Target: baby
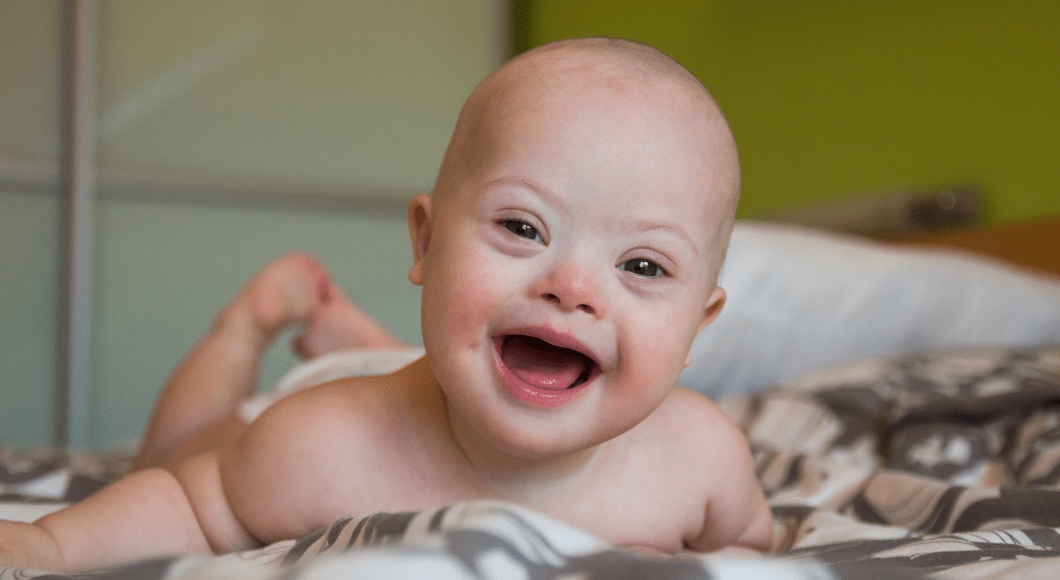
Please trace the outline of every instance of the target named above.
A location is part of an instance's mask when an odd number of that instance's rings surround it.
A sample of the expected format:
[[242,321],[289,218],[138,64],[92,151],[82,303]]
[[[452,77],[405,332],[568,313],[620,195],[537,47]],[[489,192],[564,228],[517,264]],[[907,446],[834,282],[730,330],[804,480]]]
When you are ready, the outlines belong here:
[[717,316],[726,299],[716,282],[734,221],[740,183],[736,146],[718,105],[692,74],[653,48],[609,38],[557,42],[524,53],[488,77],[470,96],[460,116],[431,197],[419,195],[409,204],[409,224],[414,256],[408,279],[422,287],[422,327],[426,356],[389,375],[341,379],[283,397],[248,425],[230,413],[251,390],[262,351],[279,327],[302,320],[308,328],[298,347],[309,356],[343,346],[395,347],[401,345],[345,299],[320,267],[304,254],[287,257],[267,267],[233,301],[172,376],[150,425],[139,461],[144,466],[84,501],[29,524],[4,523],[0,530],[0,564],[59,570],[94,569],[147,557],[206,550],[228,552],[304,535],[347,515],[418,510],[482,497],[517,502],[619,544],[666,552],[715,550],[732,545],[762,550],[770,546],[771,520],[744,437],[710,400],[674,386],[696,335]]

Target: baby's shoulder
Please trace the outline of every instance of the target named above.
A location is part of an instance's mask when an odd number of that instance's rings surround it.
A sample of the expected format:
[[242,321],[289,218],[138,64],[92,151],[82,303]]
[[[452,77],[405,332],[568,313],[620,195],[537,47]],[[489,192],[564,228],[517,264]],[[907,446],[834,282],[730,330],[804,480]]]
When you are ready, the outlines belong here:
[[637,505],[653,505],[653,512],[670,514],[673,529],[680,531],[682,542],[697,549],[714,549],[736,540],[764,505],[754,471],[754,462],[746,439],[740,429],[716,404],[695,392],[675,388],[652,414],[620,440],[625,443],[616,449],[627,452],[617,455],[615,472],[608,474],[613,482],[634,482],[621,488],[622,493],[634,494],[641,489],[651,489],[658,497],[638,497]]
[[755,462],[748,440],[737,424],[726,415],[718,405],[696,393],[676,388],[660,408],[664,415],[659,418],[676,424],[671,439],[675,462],[681,462],[682,468],[679,472],[688,480],[695,482],[694,498],[699,493],[706,510],[703,521],[684,537],[685,546],[697,551],[710,551],[733,544],[763,551],[769,547],[771,528],[770,512],[755,471]]
[[683,433],[687,432],[693,436],[704,434],[736,436],[742,438],[739,428],[718,405],[708,398],[691,390],[678,387],[672,390],[653,415],[654,419],[660,423]]
[[688,466],[698,466],[712,472],[722,466],[744,467],[750,459],[749,446],[745,435],[731,418],[725,414],[719,406],[709,399],[695,392],[681,388],[675,388],[646,423],[653,431],[653,436],[657,438],[661,435],[675,455]]

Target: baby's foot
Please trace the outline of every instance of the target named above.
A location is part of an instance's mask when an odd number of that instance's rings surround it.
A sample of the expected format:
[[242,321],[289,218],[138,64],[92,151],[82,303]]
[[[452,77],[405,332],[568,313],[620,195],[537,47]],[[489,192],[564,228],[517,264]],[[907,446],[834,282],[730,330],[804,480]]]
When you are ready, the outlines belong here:
[[307,253],[291,253],[275,259],[258,272],[240,291],[219,315],[216,324],[220,330],[233,333],[259,351],[263,351],[279,331],[292,324],[308,322],[316,311],[328,300],[333,288],[328,271]]
[[332,284],[326,298],[319,303],[318,307],[307,320],[304,332],[293,340],[292,350],[303,359],[310,359],[337,350],[356,348],[369,349],[399,349],[411,346],[396,337],[366,312],[351,302],[337,285]]

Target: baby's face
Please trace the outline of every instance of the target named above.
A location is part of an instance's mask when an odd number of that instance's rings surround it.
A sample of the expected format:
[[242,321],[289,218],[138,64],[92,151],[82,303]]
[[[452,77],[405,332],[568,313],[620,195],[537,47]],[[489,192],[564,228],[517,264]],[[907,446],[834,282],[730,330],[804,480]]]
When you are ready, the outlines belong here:
[[648,416],[669,393],[686,361],[692,340],[720,309],[725,294],[713,285],[716,275],[717,184],[700,118],[674,110],[665,92],[678,89],[665,83],[616,90],[595,80],[568,81],[568,86],[536,90],[513,102],[491,108],[465,151],[471,158],[448,190],[413,202],[414,243],[426,248],[409,277],[423,285],[422,318],[427,357],[447,397],[454,429],[483,438],[499,449],[524,457],[538,457],[588,448],[624,432]]

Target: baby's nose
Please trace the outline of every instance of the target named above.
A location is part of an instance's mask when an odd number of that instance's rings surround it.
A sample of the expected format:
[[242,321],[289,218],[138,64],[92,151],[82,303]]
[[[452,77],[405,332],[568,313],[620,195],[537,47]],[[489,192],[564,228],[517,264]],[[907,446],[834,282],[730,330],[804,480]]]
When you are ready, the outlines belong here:
[[569,312],[580,310],[596,317],[602,317],[605,313],[605,302],[596,277],[591,268],[579,263],[571,261],[563,264],[552,270],[538,286],[535,293],[540,297],[559,306],[561,310]]

